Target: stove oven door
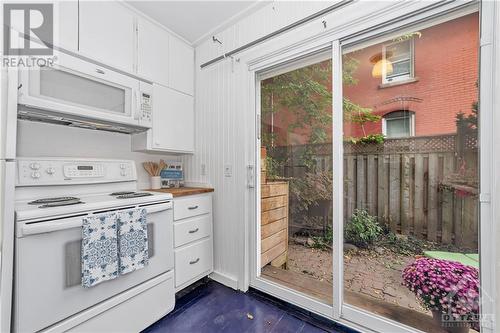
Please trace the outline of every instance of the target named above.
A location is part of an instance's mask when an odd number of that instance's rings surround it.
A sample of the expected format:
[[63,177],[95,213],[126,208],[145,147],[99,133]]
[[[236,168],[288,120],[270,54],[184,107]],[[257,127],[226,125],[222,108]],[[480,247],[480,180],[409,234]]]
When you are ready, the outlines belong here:
[[17,222],[15,281],[14,316],[14,327],[17,332],[31,332],[38,331],[93,306],[130,288],[172,269],[174,264],[173,251],[173,216],[170,202],[144,206],[148,212],[147,218],[150,264],[142,269],[123,275],[90,288],[81,287],[81,227],[83,214],[61,218],[41,221]]

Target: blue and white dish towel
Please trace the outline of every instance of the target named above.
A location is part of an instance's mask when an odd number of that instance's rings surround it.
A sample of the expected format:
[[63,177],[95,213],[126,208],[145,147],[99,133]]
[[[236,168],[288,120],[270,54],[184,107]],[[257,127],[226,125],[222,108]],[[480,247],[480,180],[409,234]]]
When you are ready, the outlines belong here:
[[83,218],[82,237],[82,286],[89,288],[107,280],[113,279],[118,276],[118,253],[117,230],[117,221],[114,213],[106,213],[108,214],[94,215]]
[[146,209],[139,209],[141,208],[118,212],[117,213],[119,248],[119,260],[120,264],[119,268],[120,274],[125,274],[144,267],[148,264],[148,243],[146,217]]
[[137,208],[129,210],[98,215],[94,215],[83,218],[82,237],[82,251],[81,255],[82,271],[82,286],[88,288],[96,285],[104,281],[113,279],[122,274],[125,274],[144,267],[148,264],[148,249],[147,226],[146,216],[147,212],[145,208]]

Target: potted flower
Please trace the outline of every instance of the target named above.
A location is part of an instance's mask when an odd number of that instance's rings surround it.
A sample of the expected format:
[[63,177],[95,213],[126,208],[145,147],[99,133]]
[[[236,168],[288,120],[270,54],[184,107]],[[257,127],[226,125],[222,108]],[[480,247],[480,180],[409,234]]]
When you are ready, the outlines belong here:
[[404,281],[403,284],[413,292],[424,307],[432,312],[434,320],[440,324],[446,331],[455,333],[462,332],[468,332],[470,326],[479,332],[479,274],[476,268],[452,261],[426,258],[420,258],[408,265],[403,271],[402,277]]

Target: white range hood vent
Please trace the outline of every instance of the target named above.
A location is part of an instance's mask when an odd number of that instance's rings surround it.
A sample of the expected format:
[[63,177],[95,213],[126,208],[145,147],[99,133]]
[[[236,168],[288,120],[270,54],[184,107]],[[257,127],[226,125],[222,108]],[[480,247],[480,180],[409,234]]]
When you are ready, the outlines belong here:
[[124,124],[119,124],[101,120],[91,120],[76,116],[72,116],[67,114],[62,115],[55,112],[32,108],[21,105],[18,105],[18,119],[41,122],[55,124],[88,129],[99,130],[129,134],[134,134],[143,132],[147,130],[147,128]]

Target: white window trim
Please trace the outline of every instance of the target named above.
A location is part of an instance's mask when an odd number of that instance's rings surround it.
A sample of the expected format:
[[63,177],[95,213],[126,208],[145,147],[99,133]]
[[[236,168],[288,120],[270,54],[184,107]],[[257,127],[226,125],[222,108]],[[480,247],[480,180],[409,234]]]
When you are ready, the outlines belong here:
[[[410,117],[410,136],[408,137],[414,137],[415,135],[415,113],[412,111],[406,111],[409,113]],[[389,112],[382,117],[382,134],[387,137],[387,120],[386,116],[390,115],[393,112]],[[404,110],[400,110],[396,111],[392,111],[394,112],[403,111],[404,113]],[[394,119],[399,119],[397,118],[391,118]],[[405,137],[400,137],[403,138]]]
[[[402,76],[394,78],[393,77],[390,81],[387,77],[386,70],[386,61],[383,62],[382,79],[382,84],[388,84],[398,82],[406,81],[415,78],[414,71],[414,61],[415,57],[414,52],[415,48],[414,47],[414,39],[412,36],[409,40],[410,50],[410,72],[408,76]],[[382,59],[386,60],[386,52],[388,47],[397,44],[407,41],[404,41],[397,41],[386,43],[382,45]]]

